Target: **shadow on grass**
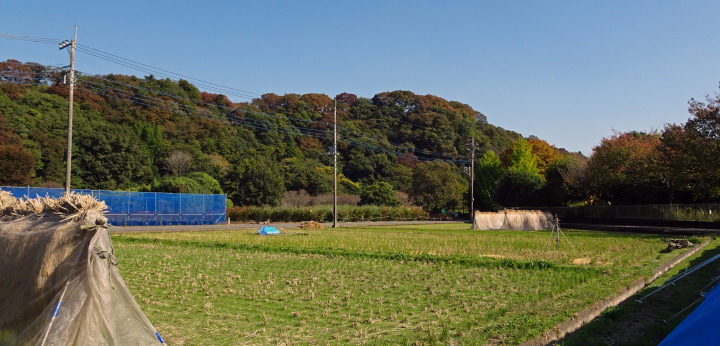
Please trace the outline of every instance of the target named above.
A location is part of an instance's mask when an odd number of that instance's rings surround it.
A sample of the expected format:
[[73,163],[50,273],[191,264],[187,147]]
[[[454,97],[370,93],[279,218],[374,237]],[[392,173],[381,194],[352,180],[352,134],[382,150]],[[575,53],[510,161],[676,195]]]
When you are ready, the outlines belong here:
[[[651,293],[671,279],[682,274],[684,269],[672,277],[663,276],[657,282],[662,283],[644,289],[617,306],[606,309],[601,315],[555,344],[572,346],[577,345],[657,345],[703,301],[701,293],[709,291],[717,282],[712,281],[720,275],[720,260],[715,260],[671,285],[644,299],[642,303],[636,301]],[[714,241],[709,249],[703,251],[701,255],[688,262],[687,268],[691,268],[720,253],[720,245]]]

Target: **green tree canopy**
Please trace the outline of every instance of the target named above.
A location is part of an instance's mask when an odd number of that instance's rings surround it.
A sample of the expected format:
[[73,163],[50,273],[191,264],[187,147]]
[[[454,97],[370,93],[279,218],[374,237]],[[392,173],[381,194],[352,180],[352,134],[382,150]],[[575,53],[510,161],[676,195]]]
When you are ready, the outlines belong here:
[[504,169],[500,160],[497,156],[494,151],[488,151],[478,160],[475,178],[475,199],[478,203],[478,208],[486,210],[497,210],[499,207],[498,203],[497,190],[504,174]]
[[413,172],[412,186],[409,192],[410,199],[416,204],[421,206],[427,211],[433,213],[437,213],[444,209],[452,209],[461,206],[463,197],[467,190],[468,186],[455,167],[447,163],[441,162],[426,162],[418,165]]
[[91,130],[79,131],[75,144],[77,150],[73,160],[74,173],[83,181],[82,187],[89,187],[99,189],[125,189],[142,184],[148,184],[152,178],[151,161],[146,150],[142,147],[141,142],[131,128],[111,123],[95,123]]
[[152,184],[151,191],[158,192],[184,193],[199,194],[222,194],[223,192],[218,181],[206,173],[202,172],[194,172],[184,176],[167,176]]
[[396,192],[393,190],[392,185],[386,182],[377,182],[370,185],[362,186],[360,192],[360,200],[359,205],[397,206],[401,205],[401,202],[398,200]]
[[285,191],[283,178],[278,164],[274,161],[266,157],[258,155],[253,155],[233,165],[228,174],[226,190],[229,191],[229,197],[235,205],[245,206],[256,205],[269,205],[273,206],[278,205],[284,191]]
[[503,161],[509,171],[513,171],[522,172],[528,175],[539,175],[540,171],[538,167],[538,157],[532,152],[532,148],[529,142],[522,138],[518,138],[504,153]]

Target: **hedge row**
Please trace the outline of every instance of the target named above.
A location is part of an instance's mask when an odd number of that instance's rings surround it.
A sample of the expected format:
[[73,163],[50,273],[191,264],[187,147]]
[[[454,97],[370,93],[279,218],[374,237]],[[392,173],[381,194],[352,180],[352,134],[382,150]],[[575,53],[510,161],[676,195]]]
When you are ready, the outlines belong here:
[[[251,207],[232,207],[227,210],[227,214],[231,221],[240,221],[244,222],[253,221],[262,222],[268,220],[272,222],[299,222],[306,221],[329,222],[333,221],[333,213],[332,206],[290,207]],[[429,214],[419,207],[408,207],[402,206],[396,207],[367,205],[369,206],[345,206],[338,206],[338,221],[344,222],[361,221],[387,221],[410,220],[423,220],[428,219]]]

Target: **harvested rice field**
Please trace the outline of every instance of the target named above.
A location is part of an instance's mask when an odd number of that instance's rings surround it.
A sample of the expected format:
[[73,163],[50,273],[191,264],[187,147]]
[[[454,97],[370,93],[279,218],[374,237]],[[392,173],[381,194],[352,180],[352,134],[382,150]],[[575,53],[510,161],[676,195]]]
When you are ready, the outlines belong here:
[[667,245],[662,236],[565,230],[559,247],[549,231],[470,231],[467,223],[442,225],[288,230],[279,236],[258,236],[255,231],[245,230],[202,232],[112,234],[120,271],[128,287],[152,323],[169,344],[452,344],[517,344],[535,337],[601,299],[611,296],[638,278],[649,276],[656,267],[686,250],[666,251]]

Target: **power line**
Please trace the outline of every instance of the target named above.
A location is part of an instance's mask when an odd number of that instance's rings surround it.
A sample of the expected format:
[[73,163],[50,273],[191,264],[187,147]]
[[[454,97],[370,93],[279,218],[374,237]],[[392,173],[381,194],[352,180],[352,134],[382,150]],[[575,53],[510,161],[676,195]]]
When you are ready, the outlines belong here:
[[48,38],[41,37],[37,37],[22,35],[9,34],[5,33],[0,33],[0,38],[33,42],[51,44],[57,44],[62,41],[62,39]]
[[[164,69],[145,64],[94,48],[82,44],[77,45],[77,51],[91,56],[130,68],[155,75],[170,77],[173,79],[184,79],[194,81],[196,85],[201,85],[204,89],[220,91],[223,94],[248,99],[252,99],[261,96],[261,94],[221,85],[200,79],[180,74]],[[32,36],[0,33],[0,38],[48,44],[57,44],[64,40],[55,38],[36,37]]]
[[[206,118],[218,120],[227,117],[240,121],[246,121],[264,125],[285,127],[292,126],[300,130],[304,133],[324,133],[324,131],[300,127],[289,124],[275,123],[246,117],[240,118],[231,112],[221,115],[205,110],[201,110],[193,109],[181,103],[174,103],[167,105],[168,101],[145,95],[141,95],[131,94],[127,91],[120,89],[106,86],[86,80],[84,80],[85,85],[94,90],[86,89],[91,92],[100,91],[107,95],[107,91],[112,91],[129,99],[136,103],[140,103],[146,106],[163,108],[170,111],[182,111],[186,112],[190,115],[201,115]],[[264,113],[240,110],[241,113],[265,116],[270,116]],[[271,116],[275,118],[284,119],[283,117]]]
[[79,45],[78,50],[86,54],[111,62],[127,67],[160,76],[173,77],[170,79],[184,79],[194,81],[198,85],[204,86],[205,89],[218,90],[223,94],[235,96],[247,99],[252,99],[261,96],[260,94],[225,86],[166,70],[125,58],[84,45]]
[[[160,91],[149,89],[122,83],[97,76],[85,76],[83,79],[93,78],[102,80],[111,83],[127,87],[145,91],[149,93],[171,97],[179,101],[187,101],[207,106],[207,105],[211,105],[219,109],[223,109],[231,112],[234,110],[226,106],[213,103],[199,101],[173,94],[160,92]],[[281,116],[255,111],[247,110],[247,112],[270,117],[285,119],[302,122],[307,122],[319,125],[332,125],[328,122],[316,121],[285,116]]]
[[[249,99],[256,98],[259,94],[228,87],[198,79],[155,67],[128,59],[87,46],[79,45],[78,50],[90,55],[128,67],[150,73],[154,73],[163,76],[177,76],[198,82],[196,84],[210,86],[205,89],[218,90],[222,93]],[[413,153],[418,152],[422,155],[429,155],[448,158],[452,160],[463,156],[437,153],[421,149],[412,149]],[[426,129],[433,129],[429,127],[418,125],[403,121],[398,119],[397,121],[414,127]],[[337,128],[344,130],[351,131],[340,127]],[[324,125],[329,125],[330,123],[325,122]],[[304,121],[299,119],[292,119],[295,120]]]
[[[227,87],[214,83],[176,73],[163,69],[155,67],[87,46],[83,45],[78,45],[77,50],[92,56],[153,75],[163,76],[180,77],[194,81],[207,89],[218,90],[222,93],[243,98],[252,99],[260,95],[256,93],[249,92],[238,89]],[[441,160],[452,161],[464,161],[458,159],[463,156],[434,152],[422,149],[410,149],[405,147],[407,151],[424,156],[431,156]],[[61,41],[57,39],[5,34],[0,34],[7,38],[18,39],[36,42],[53,43]],[[182,97],[133,86],[128,86],[130,87],[142,89],[152,93],[160,94],[175,98],[182,98]],[[419,128],[432,129],[428,127],[414,124],[397,119],[398,122]],[[364,134],[360,134],[361,137],[382,144],[381,140],[371,138]],[[324,122],[308,121],[323,126],[327,126],[331,123]],[[341,131],[358,133],[356,131],[338,127]],[[307,121],[304,119],[287,118],[296,121]],[[399,148],[403,148],[403,146],[395,144],[390,145]],[[220,105],[213,105],[219,108],[227,108]],[[107,81],[111,80],[95,77]],[[263,114],[267,116],[274,116],[267,114]],[[185,100],[195,101],[184,98]],[[118,82],[110,81],[114,83]]]
[[[386,140],[382,140],[375,138],[362,134],[358,136],[373,141],[382,145],[387,143],[394,147],[400,148],[404,148],[407,153],[418,153],[424,156],[434,156],[440,158],[444,158],[448,160],[452,160],[464,157],[460,155],[454,155],[437,152],[421,149],[411,149],[406,147],[402,145],[394,144]],[[345,128],[338,127],[338,128],[348,132],[358,133],[357,131],[345,129]]]
[[[260,129],[276,131],[292,135],[304,135],[323,139],[327,139],[329,135],[326,131],[300,127],[294,125],[271,122],[236,115],[238,109],[231,109],[222,105],[211,104],[217,108],[228,112],[223,116],[204,110],[192,109],[180,101],[189,101],[206,106],[210,103],[193,100],[180,96],[126,84],[96,76],[85,76],[80,79],[88,87],[82,89],[103,96],[126,100],[141,105],[171,111],[182,111],[189,115],[207,119],[222,121],[237,125]],[[344,137],[349,145],[359,147],[377,153],[400,157],[407,156],[411,151],[419,161],[424,161],[438,160],[456,164],[466,164],[467,160],[458,155],[453,155],[419,149],[414,149],[369,137],[356,131],[340,127],[340,130],[346,133]],[[330,123],[274,115],[250,110],[238,110],[243,114],[310,123],[319,126],[326,126]],[[92,78],[138,90],[142,90],[152,94],[162,95],[172,98],[174,102],[136,93],[94,82]],[[366,142],[368,141],[377,143],[377,146]]]
[[[172,77],[171,79],[182,79],[191,80],[195,82],[194,84],[202,86],[208,90],[218,91],[222,94],[231,96],[235,96],[246,99],[254,99],[263,95],[255,93],[221,85],[156,67],[129,59],[91,47],[85,45],[79,44],[77,50],[91,56],[133,69],[159,76]],[[50,43],[54,44],[61,41],[60,39],[37,37],[21,35],[5,34],[0,33],[0,38],[4,38],[43,43]],[[395,121],[418,128],[432,130],[438,130],[432,127],[415,124],[398,119]]]
[[[331,135],[324,131],[300,127],[288,124],[275,123],[246,117],[240,118],[236,116],[229,116],[230,119],[224,119],[219,115],[205,111],[191,110],[176,106],[167,106],[159,99],[151,97],[138,97],[134,95],[127,95],[126,91],[116,96],[108,93],[108,89],[96,88],[89,86],[95,89],[83,89],[103,96],[107,96],[116,98],[129,100],[137,104],[170,111],[185,110],[189,115],[207,119],[228,122],[234,125],[274,131],[292,135],[304,135],[319,138],[327,139]],[[407,155],[405,148],[388,145],[400,150],[395,150],[381,147],[363,142],[361,139],[370,139],[366,137],[361,138],[343,137],[343,140],[349,145],[362,148],[377,153],[400,157]],[[428,161],[439,160],[455,164],[464,164],[468,162],[467,160],[451,160],[434,157],[416,156],[421,161]],[[120,97],[123,94],[126,98]]]
[[[330,134],[326,131],[294,126],[295,125],[266,121],[249,117],[241,117],[229,114],[224,116],[204,110],[193,109],[184,105],[152,97],[135,94],[128,91],[99,84],[84,79],[82,84],[78,85],[79,89],[101,96],[124,100],[143,106],[169,111],[182,111],[189,116],[228,123],[235,126],[239,126],[261,130],[273,131],[294,136],[302,135],[322,139],[330,139]],[[407,156],[408,152],[403,147],[385,143],[390,149],[368,143],[362,140],[375,140],[371,138],[361,136],[357,138],[349,136],[343,136],[343,141],[352,146],[357,147],[376,153],[399,157]],[[420,161],[431,161],[438,160],[455,164],[465,164],[468,160],[452,160],[420,155],[415,157]],[[269,114],[242,110],[239,112],[262,116]],[[26,84],[47,85],[42,83],[34,83],[18,82],[15,84]],[[0,77],[7,77],[4,72]]]
[[[189,101],[205,105],[212,105],[220,109],[224,109],[228,111],[228,113],[232,112],[233,110],[225,106],[196,101],[188,98],[172,94],[159,92],[158,91],[136,86],[133,86],[97,76],[91,77],[84,77],[83,80],[87,80],[89,78],[95,78],[112,83],[124,86],[174,98],[180,100]],[[467,160],[461,160],[462,156],[446,154],[419,149],[411,149],[407,148],[406,151],[419,154],[425,161],[432,159],[442,159],[451,162],[464,162]],[[243,112],[283,119],[288,119],[296,121],[306,122],[322,126],[329,125],[331,123],[289,117],[285,116],[279,116],[266,113],[248,110]],[[376,142],[382,145],[387,142],[392,146],[399,148],[404,148],[403,146],[390,143],[386,141],[384,142],[380,140],[361,134],[357,136]],[[357,131],[337,126],[342,131],[357,134]],[[397,155],[398,151],[393,151],[393,155]],[[408,153],[401,153],[402,156]],[[374,148],[378,148],[376,145]],[[366,145],[365,147],[369,149]]]
[[327,138],[327,134],[318,130],[297,127],[287,124],[274,123],[246,117],[229,116],[227,117],[206,111],[199,111],[194,109],[179,107],[174,103],[168,104],[159,99],[138,97],[134,95],[130,95],[126,92],[113,92],[112,90],[104,89],[86,85],[86,87],[80,87],[81,89],[104,97],[109,97],[129,101],[139,105],[170,111],[183,111],[190,116],[228,123],[234,125],[254,128],[275,131],[292,135],[304,135],[319,138]]

